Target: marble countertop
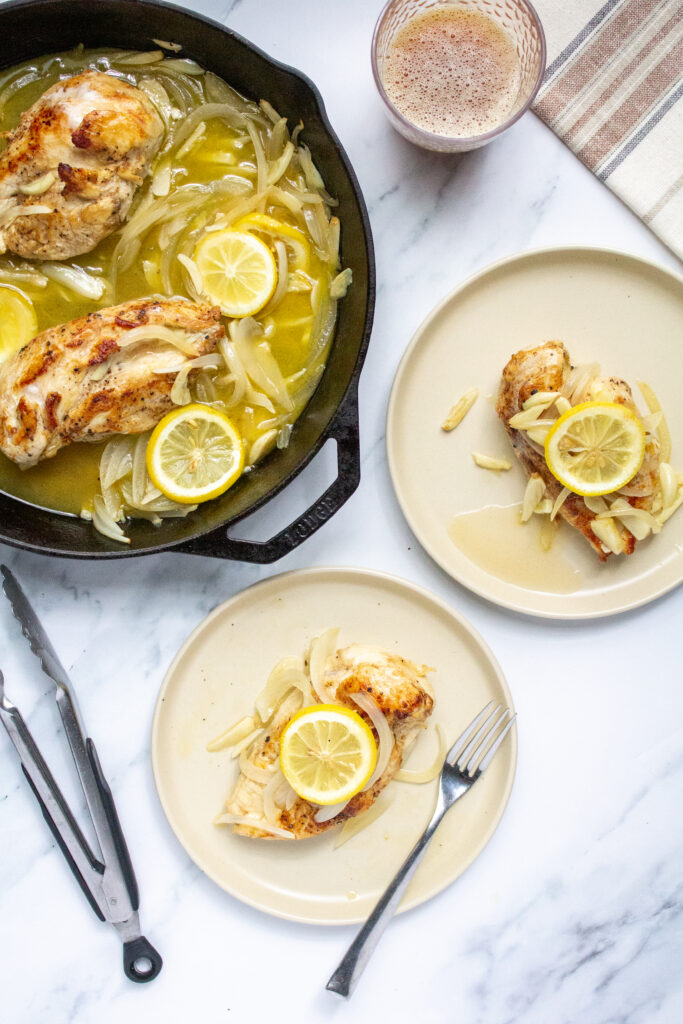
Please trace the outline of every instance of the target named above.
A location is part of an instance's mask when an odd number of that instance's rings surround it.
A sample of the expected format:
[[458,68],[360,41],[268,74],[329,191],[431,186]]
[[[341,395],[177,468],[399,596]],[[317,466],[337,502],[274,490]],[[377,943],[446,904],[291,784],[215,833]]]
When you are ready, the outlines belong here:
[[[392,494],[384,441],[385,408],[396,364],[415,329],[436,302],[466,276],[492,261],[525,249],[569,243],[616,247],[676,268],[677,260],[531,113],[491,146],[456,159],[415,150],[390,130],[373,85],[369,58],[370,36],[381,3],[364,0],[197,0],[189,5],[235,29],[276,58],[303,70],[316,82],[357,173],[368,204],[376,245],[378,287],[375,326],[360,389],[363,463],[361,487],[334,520],[281,563],[264,567],[170,554],[109,565],[42,558],[5,547],[0,553],[23,581],[74,680],[84,714],[116,797],[140,884],[144,930],[164,954],[165,968],[153,985],[133,986],[122,975],[117,937],[97,921],[78,892],[37,810],[6,737],[0,735],[0,948],[3,957],[2,1018],[8,1024],[106,1024],[117,1021],[295,1022],[299,1024],[377,1020],[505,1024],[672,1024],[683,1019],[683,817],[683,700],[677,644],[683,611],[682,588],[633,613],[592,622],[564,623],[519,617],[476,598],[444,575],[415,542]],[[323,990],[325,982],[356,929],[316,928],[270,918],[223,893],[187,858],[165,822],[154,788],[149,756],[150,723],[157,689],[177,647],[212,608],[250,583],[283,570],[333,563],[387,570],[424,585],[465,615],[484,636],[507,676],[519,713],[519,764],[510,805],[493,839],[469,871],[439,897],[394,921],[349,1005]],[[0,606],[2,665],[10,692],[63,780],[68,756],[53,738],[57,719],[49,693],[6,607]],[[241,532],[256,539],[269,535],[329,479],[333,456],[325,451],[294,486]]]

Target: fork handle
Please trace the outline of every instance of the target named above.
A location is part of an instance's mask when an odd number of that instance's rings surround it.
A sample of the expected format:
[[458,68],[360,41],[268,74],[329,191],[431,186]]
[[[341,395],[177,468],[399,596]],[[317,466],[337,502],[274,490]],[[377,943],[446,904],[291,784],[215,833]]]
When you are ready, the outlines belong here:
[[350,996],[374,951],[385,929],[394,915],[409,884],[425,852],[427,846],[443,817],[446,810],[440,800],[431,820],[390,883],[326,985],[326,989],[346,997]]

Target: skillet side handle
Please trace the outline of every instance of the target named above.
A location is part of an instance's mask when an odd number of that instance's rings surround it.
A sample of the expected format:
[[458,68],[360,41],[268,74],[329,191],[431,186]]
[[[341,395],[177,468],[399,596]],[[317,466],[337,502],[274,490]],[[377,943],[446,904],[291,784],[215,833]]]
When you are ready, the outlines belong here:
[[332,438],[337,442],[337,477],[322,495],[314,502],[292,523],[266,542],[250,542],[230,538],[225,527],[221,527],[203,536],[182,544],[173,549],[180,552],[261,564],[271,563],[287,555],[307,539],[337,513],[358,487],[360,480],[360,450],[357,401],[357,392],[346,397],[327,433],[325,440]]

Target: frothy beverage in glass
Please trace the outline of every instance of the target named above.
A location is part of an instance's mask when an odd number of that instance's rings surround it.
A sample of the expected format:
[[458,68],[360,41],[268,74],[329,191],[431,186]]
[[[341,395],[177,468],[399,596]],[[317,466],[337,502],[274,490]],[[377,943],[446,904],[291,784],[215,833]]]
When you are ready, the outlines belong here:
[[491,131],[506,120],[518,97],[521,78],[521,64],[514,41],[494,19],[477,10],[443,3],[417,15],[397,31],[387,50],[382,69],[383,84],[389,100],[405,118],[424,131],[448,137],[472,137]]

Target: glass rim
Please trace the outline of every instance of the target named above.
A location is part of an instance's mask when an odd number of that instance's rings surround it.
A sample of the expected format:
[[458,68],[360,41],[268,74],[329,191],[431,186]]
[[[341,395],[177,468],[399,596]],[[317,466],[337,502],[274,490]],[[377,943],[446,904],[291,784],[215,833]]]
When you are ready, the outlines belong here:
[[[387,0],[379,15],[374,28],[371,43],[371,62],[374,81],[381,98],[390,111],[402,125],[430,141],[443,144],[449,142],[465,145],[472,142],[486,142],[496,137],[519,120],[532,104],[540,88],[546,69],[547,49],[545,33],[539,15],[530,0],[515,0],[519,4],[527,9],[536,28],[540,41],[540,53],[539,70],[527,100],[514,114],[499,125],[489,131],[470,136],[456,136],[439,134],[420,127],[404,116],[391,100],[384,87],[378,68],[377,45],[379,32],[389,11],[397,0]],[[450,0],[441,0],[446,4]]]

